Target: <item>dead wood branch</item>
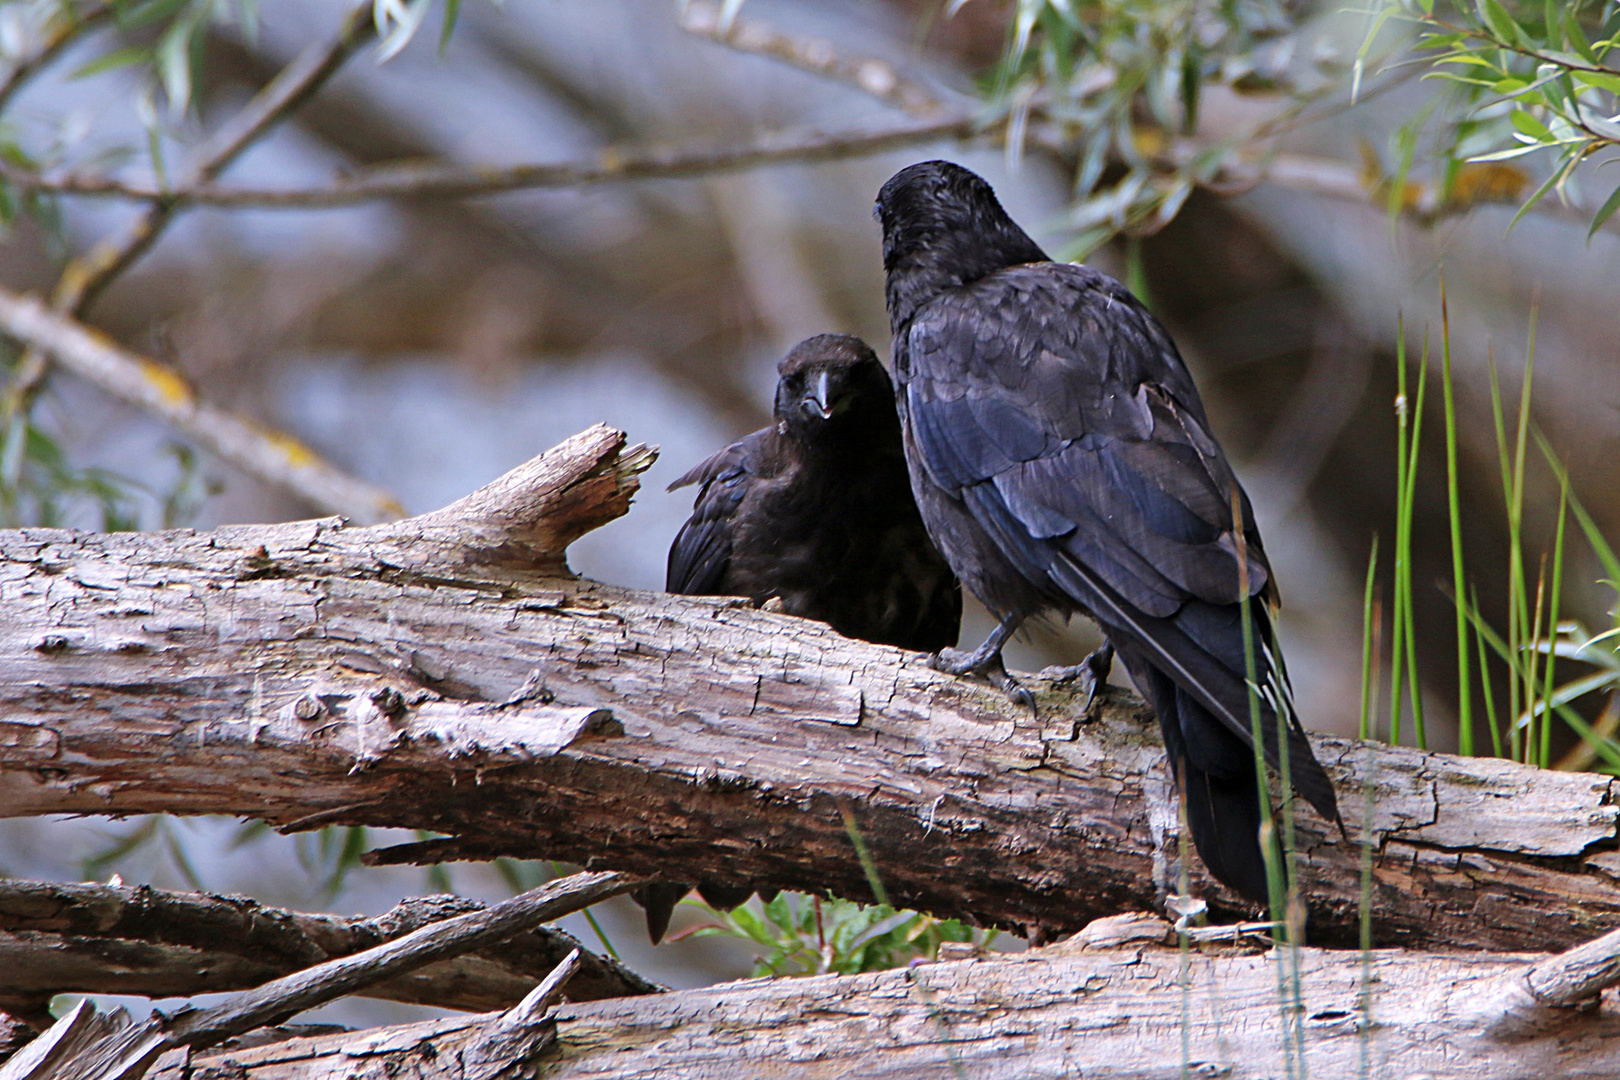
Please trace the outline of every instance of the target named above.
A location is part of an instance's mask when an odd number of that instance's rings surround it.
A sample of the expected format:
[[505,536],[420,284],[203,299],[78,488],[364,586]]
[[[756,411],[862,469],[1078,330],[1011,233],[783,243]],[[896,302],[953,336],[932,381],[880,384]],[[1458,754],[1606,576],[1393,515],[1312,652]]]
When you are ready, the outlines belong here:
[[[430,829],[454,838],[394,854],[396,858],[550,857],[680,881],[721,880],[870,896],[841,813],[849,808],[896,903],[1049,936],[1077,929],[1095,916],[1154,906],[1176,879],[1176,805],[1153,722],[1137,700],[1114,693],[1087,723],[1067,687],[1040,685],[1038,719],[981,683],[933,673],[918,655],[843,639],[823,625],[716,600],[638,593],[565,577],[561,545],[624,511],[647,452],[624,450],[624,435],[598,426],[448,509],[390,525],[358,528],[331,520],[197,532],[102,535],[48,530],[0,532],[0,814],[177,812],[249,815],[288,829],[338,823]],[[1620,863],[1613,779],[1317,737],[1353,825],[1372,794],[1374,936],[1380,943],[1508,949],[1575,944],[1620,924]],[[1361,889],[1359,847],[1302,812],[1299,839],[1315,940],[1355,942]],[[1244,910],[1193,867],[1197,889],[1228,914]]]
[[[535,1063],[544,1080],[595,1077],[741,1076],[806,1080],[852,1076],[922,1080],[1024,1076],[1142,1078],[1282,1075],[1283,1017],[1278,998],[1278,953],[1207,947],[1193,950],[1184,974],[1177,949],[1130,939],[1120,948],[1042,949],[1027,955],[942,963],[872,974],[742,982],[641,998],[567,1005],[557,1010],[558,1043]],[[1585,1011],[1567,1010],[1554,1026],[1507,1044],[1489,1033],[1479,1003],[1500,980],[1521,977],[1532,957],[1473,954],[1428,955],[1392,950],[1360,954],[1306,949],[1300,955],[1304,1060],[1312,1076],[1467,1076],[1477,1080],[1535,1077],[1611,1077],[1620,1072],[1620,1012],[1612,1001]],[[460,1018],[375,1032],[325,1036],[192,1060],[192,1076],[254,1080],[374,1080],[397,1075],[452,1080],[458,1049],[480,1038],[488,1019]],[[177,1064],[154,1073],[154,1080],[183,1080]]]
[[[67,992],[142,995],[153,999],[246,989],[334,958],[352,954],[450,917],[484,909],[482,904],[462,897],[436,896],[406,900],[379,917],[345,917],[280,910],[243,897],[169,892],[154,888],[0,880],[0,1008],[31,1019],[43,1015],[52,996]],[[571,935],[543,926],[490,947],[422,967],[403,976],[364,987],[363,996],[480,1012],[515,1006],[543,976],[580,945]],[[575,1000],[638,995],[663,990],[612,960],[584,952],[569,993]]]
[[[350,956],[335,959],[232,996],[212,1007],[186,1009],[170,1018],[158,1013],[143,1022],[128,1024],[117,1014],[87,1019],[81,1006],[38,1039],[47,1049],[72,1044],[71,1050],[36,1050],[32,1044],[0,1068],[0,1080],[138,1080],[162,1053],[180,1047],[201,1049],[439,960],[486,946],[634,888],[641,882],[625,875],[586,872],[558,879],[489,908],[433,923],[397,939]],[[485,1063],[495,1060],[498,1048],[511,1043],[530,1053],[539,1048],[542,1014],[581,960],[577,950],[567,955],[558,968],[474,1044],[474,1057]],[[475,1075],[494,1075],[480,1068]]]
[[37,350],[54,357],[58,364],[107,392],[151,414],[245,472],[291,492],[320,509],[364,523],[394,520],[404,512],[392,494],[340,471],[293,437],[260,427],[199,397],[187,382],[170,367],[123,349],[89,327],[54,312],[34,298],[0,290],[0,330]]

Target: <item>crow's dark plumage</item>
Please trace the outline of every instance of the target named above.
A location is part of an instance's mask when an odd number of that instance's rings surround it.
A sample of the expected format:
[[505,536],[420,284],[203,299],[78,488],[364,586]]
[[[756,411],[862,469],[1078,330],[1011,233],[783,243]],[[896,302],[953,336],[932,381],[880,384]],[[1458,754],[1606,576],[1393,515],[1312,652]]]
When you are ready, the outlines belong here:
[[853,335],[824,334],[802,341],[780,362],[774,424],[737,441],[676,480],[670,488],[701,484],[692,515],[676,537],[669,554],[666,590],[683,594],[747,596],[759,605],[776,598],[785,613],[826,621],[845,636],[922,651],[936,651],[957,641],[961,608],[960,586],[930,540],[912,499],[890,379],[871,349]]
[[[700,484],[692,515],[677,535],[669,554],[666,589],[678,594],[743,596],[794,615],[825,621],[845,636],[932,653],[957,641],[961,611],[960,586],[929,538],[911,494],[891,380],[866,342],[850,335],[824,334],[800,342],[780,363],[773,424],[732,444],[673,482],[671,489]],[[642,892],[650,933],[657,942],[685,885],[655,885]],[[705,882],[698,887],[717,906],[735,906],[751,890]]]
[[[1215,877],[1254,901],[1267,898],[1242,622],[1243,605],[1250,612],[1266,757],[1278,766],[1277,710],[1284,714],[1292,785],[1330,821],[1339,821],[1334,791],[1298,725],[1271,621],[1277,593],[1247,498],[1212,435],[1197,390],[1166,330],[1120,283],[1087,267],[1054,263],[1006,214],[983,179],[953,163],[934,161],[908,167],[889,180],[878,195],[895,379],[913,490],[930,534],[958,576],[1000,620],[996,631],[971,655],[945,649],[935,661],[943,671],[985,674],[1026,702],[1029,695],[1005,674],[999,653],[1007,638],[1031,615],[1085,613],[1097,622],[1158,715],[1198,851]],[[1097,680],[1112,659],[1105,647],[1075,674]]]

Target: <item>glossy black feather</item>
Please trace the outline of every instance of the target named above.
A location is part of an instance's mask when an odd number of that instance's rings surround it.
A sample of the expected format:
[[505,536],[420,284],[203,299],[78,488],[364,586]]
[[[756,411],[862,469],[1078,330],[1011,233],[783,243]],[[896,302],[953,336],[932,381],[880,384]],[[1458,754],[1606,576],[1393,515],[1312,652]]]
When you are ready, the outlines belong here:
[[1212,434],[1197,390],[1170,337],[1154,317],[1116,280],[1086,267],[1053,263],[1005,214],[982,179],[948,162],[928,162],[897,173],[879,195],[898,401],[913,489],[930,533],[958,576],[1005,623],[1044,613],[1089,615],[1097,621],[1159,716],[1199,851],[1214,875],[1251,899],[1265,899],[1264,868],[1256,833],[1259,817],[1242,628],[1243,605],[1252,616],[1266,758],[1279,765],[1276,709],[1284,711],[1292,783],[1327,819],[1339,820],[1333,788],[1299,729],[1268,613],[1277,594],[1250,504]]
[[[670,548],[665,588],[678,594],[747,596],[758,605],[776,599],[786,613],[825,621],[844,636],[921,651],[936,651],[957,641],[962,595],[953,573],[928,536],[911,494],[891,380],[868,345],[849,335],[820,335],[800,343],[780,362],[774,424],[733,443],[676,480],[670,488],[699,485],[693,512]],[[673,907],[688,886],[656,884],[638,892],[654,943],[662,937]],[[717,906],[736,906],[752,889],[702,881],[702,894]]]

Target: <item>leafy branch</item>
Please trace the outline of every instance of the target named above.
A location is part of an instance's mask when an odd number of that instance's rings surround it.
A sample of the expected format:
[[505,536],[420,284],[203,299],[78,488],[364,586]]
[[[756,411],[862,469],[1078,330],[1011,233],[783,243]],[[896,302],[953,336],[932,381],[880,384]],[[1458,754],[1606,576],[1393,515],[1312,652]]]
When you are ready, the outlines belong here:
[[[1448,173],[1454,174],[1463,162],[1500,162],[1543,152],[1555,163],[1544,180],[1521,204],[1515,222],[1552,191],[1566,202],[1578,167],[1620,147],[1620,70],[1611,61],[1620,42],[1620,9],[1606,0],[1569,0],[1561,4],[1506,6],[1498,0],[1480,0],[1438,12],[1434,0],[1413,0],[1409,17],[1420,28],[1415,50],[1430,54],[1428,78],[1442,79],[1459,89],[1466,108],[1454,125],[1446,159]],[[1591,215],[1589,237],[1620,210],[1619,183]]]

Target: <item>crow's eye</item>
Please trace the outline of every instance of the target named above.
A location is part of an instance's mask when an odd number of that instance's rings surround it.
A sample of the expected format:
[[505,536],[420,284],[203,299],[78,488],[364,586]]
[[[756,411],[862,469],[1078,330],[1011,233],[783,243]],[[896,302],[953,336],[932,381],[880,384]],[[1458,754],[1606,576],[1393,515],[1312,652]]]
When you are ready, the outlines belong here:
[[882,207],[882,203],[879,201],[874,203],[872,212],[873,220],[881,222]]

